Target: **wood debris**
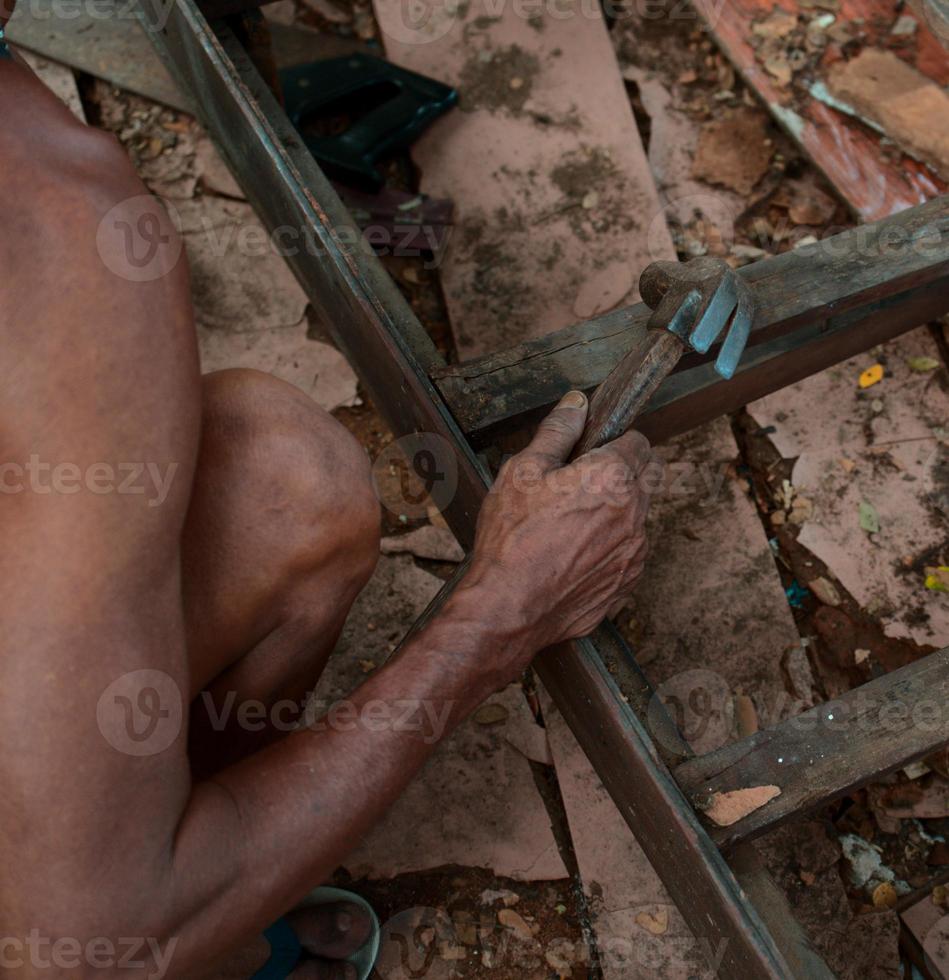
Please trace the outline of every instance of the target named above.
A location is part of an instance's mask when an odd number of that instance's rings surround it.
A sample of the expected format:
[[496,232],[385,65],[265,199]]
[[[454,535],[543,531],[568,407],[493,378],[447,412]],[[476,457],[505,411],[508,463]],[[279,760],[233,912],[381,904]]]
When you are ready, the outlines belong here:
[[840,61],[831,67],[827,81],[830,92],[842,103],[851,106],[860,117],[871,120],[908,153],[931,166],[944,178],[949,179],[949,96],[944,89],[913,68],[891,51],[867,48],[850,61]]
[[780,786],[766,785],[740,789],[732,791],[714,793],[701,808],[707,817],[719,827],[729,827],[761,808],[781,794]]
[[708,122],[703,128],[699,139],[692,171],[693,177],[714,184],[722,185],[743,195],[748,195],[769,170],[774,150],[768,136],[768,119],[765,113],[753,108],[743,107],[726,113],[721,118]]

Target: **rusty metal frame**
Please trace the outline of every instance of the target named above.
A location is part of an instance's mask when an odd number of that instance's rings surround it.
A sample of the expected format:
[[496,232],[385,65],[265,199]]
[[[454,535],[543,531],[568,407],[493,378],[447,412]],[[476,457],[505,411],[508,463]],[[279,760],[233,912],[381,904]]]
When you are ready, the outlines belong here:
[[[445,379],[452,373],[376,258],[364,247],[353,221],[235,37],[224,24],[209,25],[194,0],[139,0],[142,22],[182,90],[187,94],[267,228],[291,227],[301,232],[302,247],[287,260],[396,436],[419,432],[434,433],[449,444],[457,462],[458,486],[445,516],[465,547],[472,541],[478,510],[491,478],[456,416],[463,394],[445,395]],[[690,767],[690,752],[668,719],[659,720],[665,731],[657,739],[653,694],[627,646],[607,624],[590,638],[546,652],[536,662],[540,676],[695,935],[723,954],[718,975],[731,978],[832,978],[832,972],[817,955],[748,842],[736,841],[726,857],[676,778],[675,770]],[[905,311],[890,335],[949,308],[949,254],[932,259],[929,276],[904,279],[876,291],[866,319],[837,322],[834,329],[855,331],[874,323],[864,336],[876,344],[888,331],[880,329],[881,316]],[[827,349],[826,344],[803,362],[807,374],[839,358],[839,348]],[[824,310],[790,319],[788,329],[816,328],[830,315]],[[632,327],[634,318],[619,312],[617,323]],[[791,343],[805,344],[822,338],[809,335]],[[424,616],[438,610],[438,598]]]

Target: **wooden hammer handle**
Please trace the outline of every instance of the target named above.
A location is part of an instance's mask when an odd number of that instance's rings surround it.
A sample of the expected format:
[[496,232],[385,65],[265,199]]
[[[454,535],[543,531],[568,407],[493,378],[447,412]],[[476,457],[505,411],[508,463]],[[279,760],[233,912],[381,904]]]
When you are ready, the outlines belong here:
[[627,431],[661,383],[671,372],[685,351],[684,343],[668,330],[647,330],[640,343],[631,349],[596,390],[591,399],[588,417],[583,434],[572,456],[576,458],[617,438]]

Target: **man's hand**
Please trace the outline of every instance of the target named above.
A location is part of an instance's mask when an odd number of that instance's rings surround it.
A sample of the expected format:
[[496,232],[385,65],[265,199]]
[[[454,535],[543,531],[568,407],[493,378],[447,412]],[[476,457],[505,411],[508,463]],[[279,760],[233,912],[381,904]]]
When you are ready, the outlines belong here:
[[587,635],[627,598],[643,569],[647,548],[645,521],[651,495],[662,472],[644,436],[632,431],[602,449],[596,450],[567,465],[567,461],[582,432],[589,405],[582,393],[570,392],[540,426],[530,446],[503,465],[498,479],[484,505],[480,517],[471,570],[463,584],[482,591],[485,615],[502,619],[519,641],[510,645],[511,676],[516,676],[534,654],[546,646]]

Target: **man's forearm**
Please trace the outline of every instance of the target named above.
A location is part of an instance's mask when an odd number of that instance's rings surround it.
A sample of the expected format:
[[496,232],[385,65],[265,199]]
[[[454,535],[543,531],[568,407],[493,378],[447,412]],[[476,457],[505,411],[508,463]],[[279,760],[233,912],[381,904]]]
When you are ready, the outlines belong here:
[[526,642],[497,615],[497,604],[478,586],[459,589],[441,612],[396,657],[352,695],[342,711],[331,712],[328,721],[301,730],[196,788],[176,837],[172,907],[181,912],[176,959],[179,968],[190,968],[198,958],[211,960],[279,916],[328,875],[400,795],[443,737],[510,677],[489,667],[500,645]]

